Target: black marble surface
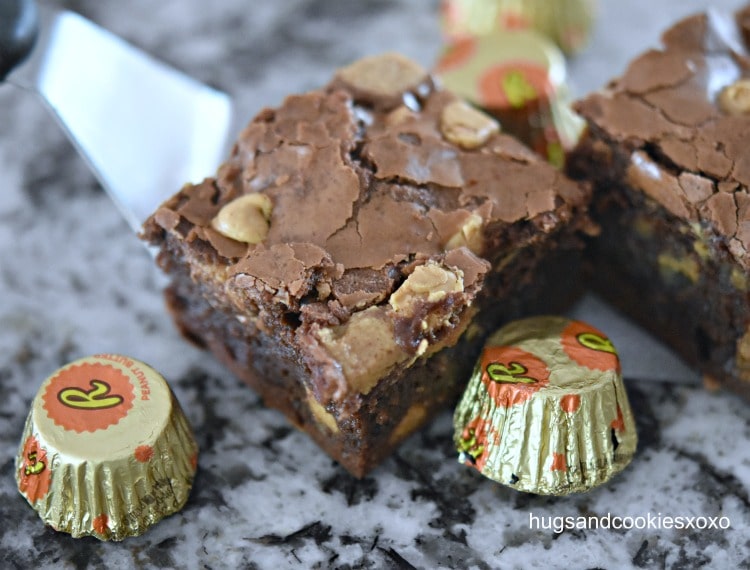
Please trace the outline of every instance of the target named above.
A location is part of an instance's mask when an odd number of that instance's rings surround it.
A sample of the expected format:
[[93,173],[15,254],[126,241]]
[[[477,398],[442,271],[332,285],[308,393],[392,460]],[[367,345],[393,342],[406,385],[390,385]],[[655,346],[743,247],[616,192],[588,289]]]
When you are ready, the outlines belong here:
[[[0,85],[0,427],[0,567],[5,568],[584,568],[750,568],[750,406],[727,394],[706,392],[701,387],[643,381],[627,383],[640,434],[640,448],[631,466],[607,484],[583,495],[551,498],[520,494],[492,483],[455,462],[449,412],[406,442],[392,458],[362,480],[355,480],[214,361],[182,340],[166,315],[161,296],[163,281],[152,261],[53,122],[29,95]],[[56,368],[77,357],[99,352],[121,352],[148,362],[167,376],[193,425],[201,450],[197,479],[187,506],[143,535],[117,543],[71,538],[45,527],[14,487],[14,461],[29,404],[42,380]],[[324,84],[334,68],[367,53],[398,50],[430,66],[440,47],[436,2],[397,0],[336,2],[305,0],[253,3],[230,0],[210,5],[198,0],[167,0],[161,3],[78,0],[54,3],[82,13],[171,64],[234,95],[241,122],[285,95]],[[654,41],[663,24],[708,2],[620,2],[604,0],[594,47],[569,65],[578,93],[597,87],[621,69],[628,57]],[[730,529],[533,529],[532,517],[643,516],[727,517]]]

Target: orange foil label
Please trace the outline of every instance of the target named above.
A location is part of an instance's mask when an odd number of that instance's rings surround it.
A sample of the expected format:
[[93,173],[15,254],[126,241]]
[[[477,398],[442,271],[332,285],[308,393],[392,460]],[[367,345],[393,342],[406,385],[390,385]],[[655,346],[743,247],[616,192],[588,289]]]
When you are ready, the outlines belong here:
[[19,489],[27,498],[32,503],[46,496],[49,490],[51,481],[51,470],[47,456],[46,450],[41,447],[35,437],[29,436],[24,444],[22,464],[19,471]]
[[44,407],[50,419],[65,429],[81,433],[107,429],[125,417],[133,405],[134,389],[127,375],[111,365],[92,362],[86,362],[65,368],[52,378],[43,396]]
[[484,468],[490,446],[498,446],[500,442],[500,436],[494,429],[490,421],[477,416],[464,429],[461,435],[461,441],[459,447],[459,451],[466,454],[466,459],[465,464],[476,467],[481,472]]
[[436,65],[436,71],[439,73],[450,71],[461,67],[467,64],[467,63],[475,53],[476,49],[476,41],[472,38],[462,38],[444,48],[444,49]]
[[479,91],[481,95],[481,104],[486,107],[495,108],[517,109],[525,107],[528,103],[539,100],[546,100],[553,91],[547,69],[531,61],[515,61],[494,66],[486,70],[479,80]]
[[536,392],[548,384],[550,372],[546,364],[536,356],[519,348],[511,346],[495,346],[486,348],[483,352],[481,360],[482,372],[482,381],[485,385],[489,394],[498,406],[507,407],[519,404],[529,399]]
[[588,368],[602,371],[613,370],[620,371],[620,361],[612,342],[599,330],[585,323],[578,321],[573,321],[563,330],[561,341],[566,354],[575,362]]

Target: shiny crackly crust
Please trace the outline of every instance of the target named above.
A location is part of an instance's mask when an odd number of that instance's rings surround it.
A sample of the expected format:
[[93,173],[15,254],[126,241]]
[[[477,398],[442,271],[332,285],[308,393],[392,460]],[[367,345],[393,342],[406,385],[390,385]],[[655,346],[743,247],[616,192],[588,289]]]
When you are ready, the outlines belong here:
[[[587,120],[593,135],[617,146],[630,156],[624,174],[630,182],[678,218],[708,226],[724,239],[737,262],[747,269],[750,263],[750,193],[750,162],[747,158],[747,150],[750,146],[750,113],[738,114],[727,109],[721,99],[737,82],[750,77],[750,56],[743,42],[743,29],[717,15],[700,14],[683,20],[663,34],[663,48],[647,51],[633,61],[622,76],[612,81],[605,90],[588,96],[575,106]],[[738,15],[740,21],[746,20],[746,9]]]
[[750,107],[746,98],[750,66],[747,42],[750,5],[733,18],[701,13],[681,21],[664,33],[662,48],[646,51],[602,91],[586,97],[575,106],[588,121],[588,129],[567,165],[572,176],[595,182],[595,214],[602,227],[602,238],[592,245],[595,280],[600,292],[666,341],[713,382],[718,381],[750,397],[750,375],[747,356],[750,304],[748,300],[748,271],[750,267],[750,163],[747,152],[750,144]]
[[[391,55],[358,61],[338,73],[325,89],[287,98],[280,108],[263,110],[242,132],[231,155],[214,178],[186,187],[158,209],[145,225],[145,239],[161,247],[159,261],[182,291],[176,313],[184,322],[191,300],[228,317],[209,334],[190,329],[190,334],[211,345],[206,338],[229,330],[228,318],[244,326],[246,344],[263,334],[279,343],[294,365],[305,398],[294,397],[295,405],[313,409],[323,425],[347,425],[364,413],[370,392],[377,392],[384,379],[405,377],[455,343],[466,332],[488,287],[486,277],[512,266],[519,253],[537,262],[538,251],[579,247],[575,234],[592,229],[585,212],[588,190],[570,181],[515,140],[503,134],[491,119],[458,107],[454,96],[437,88],[426,72],[408,60]],[[250,217],[264,230],[220,232],[217,216],[237,199],[257,193],[268,197],[272,206],[267,216],[262,202]],[[433,411],[412,412],[410,429],[402,428],[401,438],[420,425]],[[380,74],[391,78],[387,86],[374,89],[371,81]],[[264,235],[258,243],[242,242],[242,237]],[[533,268],[517,262],[527,281]],[[497,290],[512,288],[508,282]]]

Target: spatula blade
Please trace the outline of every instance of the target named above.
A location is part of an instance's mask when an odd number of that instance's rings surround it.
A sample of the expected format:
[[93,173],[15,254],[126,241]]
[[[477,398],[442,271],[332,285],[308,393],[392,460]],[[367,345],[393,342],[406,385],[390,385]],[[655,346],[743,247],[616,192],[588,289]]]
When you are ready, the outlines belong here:
[[56,14],[43,28],[37,67],[33,86],[52,109],[129,223],[136,231],[162,201],[177,191],[186,182],[196,182],[213,173],[225,154],[231,120],[231,100],[227,95],[204,85],[154,59],[116,36],[74,13],[62,12]]

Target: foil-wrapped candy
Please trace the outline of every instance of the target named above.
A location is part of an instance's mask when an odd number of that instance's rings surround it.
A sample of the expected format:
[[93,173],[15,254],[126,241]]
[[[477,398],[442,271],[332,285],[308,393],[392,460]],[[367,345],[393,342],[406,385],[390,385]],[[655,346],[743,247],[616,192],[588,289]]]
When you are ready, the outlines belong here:
[[537,494],[560,495],[585,491],[605,482],[628,465],[636,451],[637,437],[634,420],[622,379],[619,358],[610,340],[599,330],[585,323],[560,317],[542,316],[515,321],[503,327],[489,338],[454,415],[454,439],[461,462],[474,468],[489,478],[518,490]]
[[57,370],[43,382],[33,402],[25,427],[16,461],[16,478],[18,489],[46,524],[73,537],[92,536],[102,540],[118,540],[141,534],[162,518],[181,509],[188,498],[197,466],[198,449],[189,424],[172,392],[163,377],[148,365],[123,355],[103,354],[77,360]]

